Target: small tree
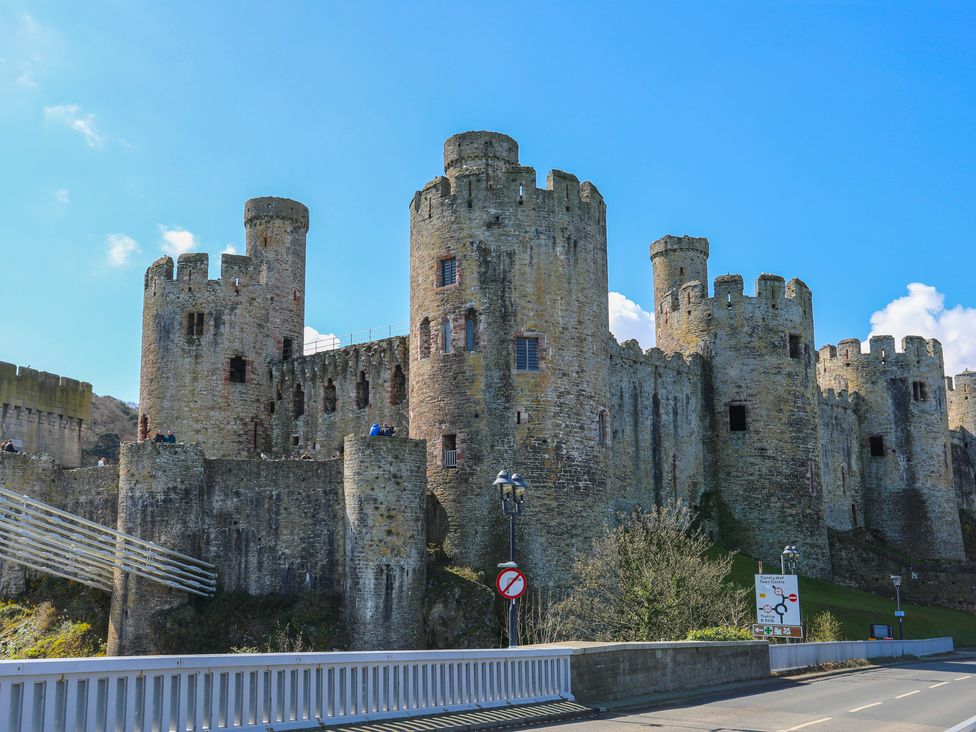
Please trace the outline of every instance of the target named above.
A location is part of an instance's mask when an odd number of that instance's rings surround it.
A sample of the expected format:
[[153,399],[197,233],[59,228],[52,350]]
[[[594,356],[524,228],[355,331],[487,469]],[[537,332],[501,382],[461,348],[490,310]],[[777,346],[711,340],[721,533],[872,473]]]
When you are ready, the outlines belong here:
[[733,587],[728,581],[734,554],[712,560],[705,554],[712,545],[699,529],[692,527],[692,514],[682,506],[635,511],[596,541],[591,552],[577,561],[575,568],[576,582],[565,602],[565,627],[570,636],[581,640],[622,641],[679,640],[692,630],[709,627],[742,625],[747,619],[746,590]]
[[813,620],[810,624],[809,636],[809,640],[813,642],[830,642],[842,640],[842,633],[840,621],[829,610],[824,610],[815,616]]

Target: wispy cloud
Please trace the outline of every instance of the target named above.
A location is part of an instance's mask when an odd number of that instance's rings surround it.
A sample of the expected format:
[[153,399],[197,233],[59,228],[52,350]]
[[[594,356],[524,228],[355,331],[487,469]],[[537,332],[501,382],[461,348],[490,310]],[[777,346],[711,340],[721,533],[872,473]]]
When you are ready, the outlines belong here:
[[238,253],[238,251],[234,244],[228,243],[222,253],[225,254],[231,254],[233,255]]
[[976,307],[967,307],[960,304],[947,308],[945,304],[945,295],[932,286],[917,282],[907,285],[908,294],[893,301],[871,315],[871,335],[892,335],[898,340],[907,335],[918,335],[929,338],[937,338],[943,345],[946,375],[954,375],[966,369],[976,369]]
[[608,297],[610,330],[619,342],[633,339],[637,340],[644,349],[652,347],[655,342],[655,330],[654,313],[646,311],[637,303],[629,299],[621,293],[610,292]]
[[25,89],[33,89],[38,87],[38,84],[34,78],[32,70],[29,69],[24,71],[16,78],[15,83],[18,87]]
[[94,114],[84,113],[78,105],[74,104],[48,106],[44,107],[44,114],[46,119],[62,124],[82,135],[90,148],[97,149],[102,147],[104,140],[103,136],[96,130]]
[[66,205],[70,203],[70,193],[68,189],[64,188],[59,188],[53,193],[54,198],[59,204]]
[[110,265],[114,267],[122,267],[130,263],[133,254],[139,251],[139,245],[133,238],[125,234],[111,234],[106,237],[107,251],[107,260]]
[[184,228],[159,225],[159,229],[163,242],[161,247],[163,252],[168,255],[176,257],[182,254],[199,248],[197,240],[194,234]]

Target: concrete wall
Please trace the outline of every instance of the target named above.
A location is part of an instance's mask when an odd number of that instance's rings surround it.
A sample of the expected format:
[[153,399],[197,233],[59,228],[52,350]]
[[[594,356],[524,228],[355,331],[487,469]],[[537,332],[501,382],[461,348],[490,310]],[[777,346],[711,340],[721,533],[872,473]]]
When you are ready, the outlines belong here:
[[372,423],[388,423],[397,428],[398,437],[409,433],[407,390],[409,371],[408,338],[398,336],[297,358],[275,364],[273,372],[273,389],[275,393],[273,424],[273,451],[276,457],[305,451],[320,459],[332,458],[343,449],[343,440],[347,434],[366,435]]
[[585,704],[656,693],[684,690],[767,677],[770,672],[768,643],[764,641],[722,642],[683,642],[624,643],[605,644],[581,642],[558,644],[575,649],[571,661],[571,685],[577,700]]
[[81,464],[81,431],[92,418],[92,389],[91,384],[60,376],[0,361],[0,442],[9,439],[15,440],[19,448],[25,451],[49,454],[65,466],[76,467]]

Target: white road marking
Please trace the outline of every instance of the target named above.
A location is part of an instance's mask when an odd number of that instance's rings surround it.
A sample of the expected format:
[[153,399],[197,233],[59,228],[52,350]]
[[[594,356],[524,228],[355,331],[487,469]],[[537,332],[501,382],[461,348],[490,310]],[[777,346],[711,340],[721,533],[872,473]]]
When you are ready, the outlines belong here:
[[916,690],[909,692],[893,697],[895,699],[899,699],[915,694],[920,693],[920,690]]
[[855,708],[849,710],[849,713],[853,713],[857,712],[873,707],[874,707],[879,705],[883,703],[879,701],[869,704]]
[[957,681],[964,680],[970,678],[971,675],[963,675],[965,676],[958,677],[955,679],[953,680]]
[[832,716],[823,718],[801,724],[781,731],[782,732],[793,732],[797,730],[828,721],[832,720]]
[[929,686],[930,689],[939,687],[943,685],[945,685],[949,683],[948,681],[943,681],[945,682],[940,682]]

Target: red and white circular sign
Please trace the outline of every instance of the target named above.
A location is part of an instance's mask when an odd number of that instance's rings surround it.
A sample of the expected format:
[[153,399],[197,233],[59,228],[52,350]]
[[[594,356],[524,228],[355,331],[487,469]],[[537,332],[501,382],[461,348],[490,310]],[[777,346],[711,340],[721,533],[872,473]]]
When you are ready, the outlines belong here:
[[507,599],[516,599],[526,592],[527,584],[525,576],[520,570],[513,568],[507,568],[500,572],[496,579],[496,587],[499,593]]

